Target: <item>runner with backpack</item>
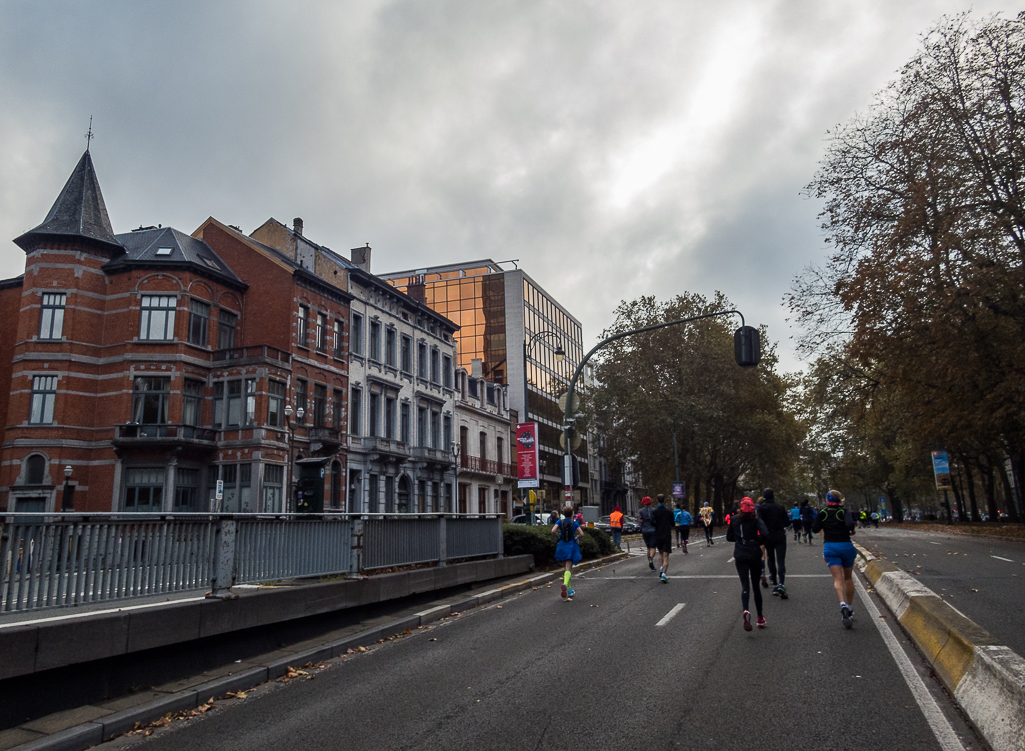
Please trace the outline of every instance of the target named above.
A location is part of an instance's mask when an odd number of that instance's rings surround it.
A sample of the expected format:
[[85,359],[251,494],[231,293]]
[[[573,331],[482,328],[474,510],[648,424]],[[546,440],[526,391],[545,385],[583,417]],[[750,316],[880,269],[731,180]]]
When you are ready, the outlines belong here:
[[565,600],[569,600],[576,592],[570,588],[571,572],[572,566],[580,562],[582,557],[578,542],[579,538],[584,534],[578,522],[572,519],[573,507],[568,505],[563,510],[563,519],[559,520],[552,528],[552,533],[558,535],[558,540],[555,555],[556,562],[565,562],[565,568],[561,590],[561,597]]
[[763,546],[768,537],[768,529],[757,514],[753,500],[748,496],[741,500],[739,513],[731,515],[730,525],[727,529],[726,539],[735,543],[734,554],[734,562],[742,584],[743,624],[745,631],[752,631],[749,608],[750,593],[753,588],[757,617],[758,628],[766,628],[766,623],[763,613],[763,601],[761,591],[758,587],[763,555]]
[[855,533],[856,520],[853,514],[842,507],[843,497],[836,489],[827,492],[827,507],[819,512],[813,524],[814,533],[823,532],[823,556],[833,578],[834,589],[840,601],[841,616],[844,627],[848,629],[852,628],[854,591],[853,568],[857,553],[850,537]]
[[793,531],[794,541],[801,542],[802,532],[802,526],[799,506],[795,503],[794,507],[791,509],[790,514],[791,524]]

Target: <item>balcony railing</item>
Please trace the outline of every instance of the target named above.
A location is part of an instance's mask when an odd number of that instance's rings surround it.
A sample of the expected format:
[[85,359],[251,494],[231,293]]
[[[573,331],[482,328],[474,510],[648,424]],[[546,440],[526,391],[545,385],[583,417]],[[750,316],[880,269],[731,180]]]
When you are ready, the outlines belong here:
[[484,475],[495,476],[500,475],[504,477],[514,477],[516,472],[514,465],[467,455],[461,455],[459,461],[460,467],[460,471],[480,473]]
[[161,424],[153,425],[128,423],[115,426],[115,436],[114,441],[123,445],[138,445],[152,443],[181,443],[214,444],[217,439],[217,431],[211,429],[181,424]]
[[410,457],[411,451],[409,444],[397,440],[376,436],[365,436],[359,439],[352,439],[354,443],[358,440],[363,451],[376,453],[382,455],[396,457],[405,459]]
[[453,466],[455,462],[452,454],[447,450],[421,446],[412,448],[412,457],[416,460],[441,465],[448,467]]
[[265,360],[286,365],[290,363],[291,355],[288,353],[267,345],[255,345],[251,346],[215,350],[213,354],[213,361],[218,362],[228,361],[235,362],[245,360],[253,361],[260,360]]

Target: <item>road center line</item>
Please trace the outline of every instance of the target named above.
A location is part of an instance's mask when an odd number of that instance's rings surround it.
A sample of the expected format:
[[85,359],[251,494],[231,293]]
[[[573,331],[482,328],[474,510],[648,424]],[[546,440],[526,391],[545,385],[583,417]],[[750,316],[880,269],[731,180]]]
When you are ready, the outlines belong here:
[[999,556],[991,555],[991,559],[992,558],[1008,562],[1015,562],[1010,559],[1004,558]]
[[665,625],[685,607],[685,603],[679,603],[672,608],[660,621],[656,623],[656,627],[660,627]]
[[931,545],[932,544],[936,545],[940,545],[942,544],[937,542],[931,541],[929,541]]
[[877,609],[865,590],[859,579],[855,576],[854,580],[861,601],[867,614],[877,628],[921,710],[943,751],[965,751],[964,747],[907,656],[902,649],[893,634],[882,620]]

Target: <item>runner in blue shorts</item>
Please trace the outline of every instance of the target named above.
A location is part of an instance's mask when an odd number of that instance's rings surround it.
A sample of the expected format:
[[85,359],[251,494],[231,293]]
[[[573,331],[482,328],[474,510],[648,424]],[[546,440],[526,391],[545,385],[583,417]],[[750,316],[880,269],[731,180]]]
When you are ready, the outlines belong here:
[[853,624],[853,610],[852,605],[854,596],[853,567],[857,552],[851,540],[856,524],[853,514],[844,510],[842,506],[843,497],[837,490],[830,490],[827,494],[827,507],[819,512],[811,526],[814,533],[823,532],[823,555],[832,576],[835,591],[840,601],[841,616],[844,627],[850,629]]
[[582,555],[579,548],[578,539],[583,536],[583,532],[578,522],[572,519],[573,507],[568,505],[563,510],[563,519],[559,520],[552,528],[552,533],[558,535],[558,540],[555,555],[556,562],[565,562],[565,568],[561,590],[561,597],[566,601],[576,593],[569,587],[570,583],[572,566],[580,562]]

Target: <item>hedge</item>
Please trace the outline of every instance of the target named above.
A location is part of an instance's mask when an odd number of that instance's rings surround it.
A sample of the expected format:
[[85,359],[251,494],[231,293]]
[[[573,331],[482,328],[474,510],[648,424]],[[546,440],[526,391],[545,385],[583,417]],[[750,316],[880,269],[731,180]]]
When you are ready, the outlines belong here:
[[[538,525],[532,526],[517,524],[504,524],[503,528],[504,544],[504,554],[509,556],[527,554],[533,555],[536,567],[543,568],[556,564],[554,558],[557,540],[549,525]],[[593,559],[613,554],[616,550],[610,536],[604,531],[592,528],[584,528],[585,533],[580,542],[581,553],[584,559]]]

